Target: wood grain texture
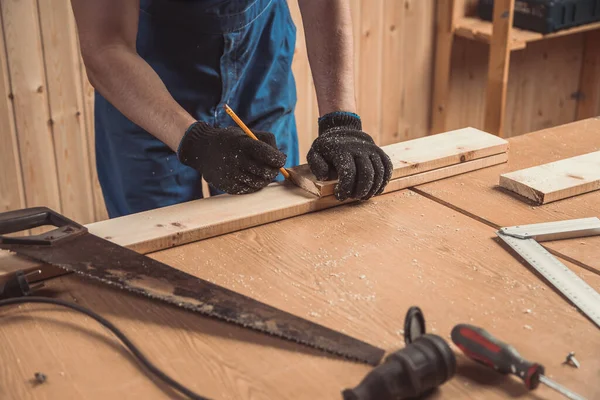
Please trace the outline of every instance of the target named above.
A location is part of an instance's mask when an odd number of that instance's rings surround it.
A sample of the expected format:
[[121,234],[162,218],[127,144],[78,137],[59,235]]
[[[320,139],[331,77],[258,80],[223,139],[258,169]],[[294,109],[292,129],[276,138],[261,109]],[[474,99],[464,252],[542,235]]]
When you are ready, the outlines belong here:
[[[396,136],[383,136],[382,145],[418,138],[429,134],[431,122],[431,115],[430,106],[432,97],[435,30],[436,1],[430,0],[404,0],[404,15],[400,26],[396,25],[396,31],[402,29],[402,52],[398,61],[393,67],[402,77],[402,86],[397,89],[401,94],[396,132]],[[389,88],[389,83],[384,74],[383,87],[385,92]],[[384,121],[388,117],[386,113],[386,103],[384,103],[383,114]],[[386,7],[385,16],[389,15],[390,9]],[[384,62],[384,68],[390,68]],[[393,27],[389,26],[390,32]]]
[[431,104],[431,133],[435,134],[447,131],[448,103],[449,98],[451,81],[450,76],[452,64],[452,60],[454,37],[455,10],[460,8],[457,0],[446,0],[438,2],[436,9],[436,37],[435,62],[433,80],[433,92]]
[[[410,175],[416,174],[476,159],[506,152],[508,148],[508,142],[492,135],[472,128],[463,129],[386,146],[382,148],[391,159],[393,166],[392,180]],[[318,181],[310,170],[307,164],[289,169],[291,180],[299,186],[320,197],[332,195],[337,181]]]
[[[152,255],[156,259],[279,308],[359,338],[391,351],[403,346],[402,332],[404,315],[409,306],[418,304],[426,314],[428,330],[447,339],[454,324],[464,322],[482,326],[516,347],[525,356],[544,364],[549,376],[590,399],[600,396],[599,388],[589,383],[600,373],[600,338],[595,327],[498,242],[491,228],[406,190],[386,195],[372,202],[329,210],[187,245]],[[47,283],[54,295],[94,309],[123,330],[156,364],[199,393],[215,399],[337,399],[343,389],[356,385],[370,369],[365,366],[329,358],[298,346],[71,276]],[[5,368],[0,376],[0,397],[9,399],[66,398],[107,399],[158,399],[176,397],[159,389],[137,366],[112,336],[84,316],[47,306],[26,306],[2,310],[0,358],[15,368]],[[529,393],[515,377],[503,377],[459,355],[457,376],[431,396],[435,399],[504,399],[511,396],[526,399],[561,399],[546,386]],[[568,351],[575,351],[584,368],[576,369],[560,365]],[[592,286],[600,290],[600,277],[568,264]],[[33,387],[29,381],[35,371],[43,371],[48,377],[46,384]]]
[[36,0],[3,0],[0,4],[1,9],[11,86],[14,102],[15,120],[24,185],[26,206],[48,206],[56,210],[61,210],[57,171],[52,130],[49,124],[48,100],[41,40],[40,35],[38,6]]
[[[575,120],[579,87],[579,74],[572,72],[581,70],[583,41],[579,34],[532,43],[526,49],[511,53],[511,61],[506,108],[505,127],[505,137],[511,137],[572,122]],[[486,44],[457,37],[454,44],[446,125],[446,131],[469,126],[484,130],[485,89],[488,66],[488,48]]]
[[[315,197],[304,190],[287,182],[283,184],[272,184],[256,194],[241,196],[218,196],[86,225],[89,232],[103,238],[141,253],[147,253],[252,227],[312,212],[341,205],[333,196]],[[392,180],[386,187],[384,193],[392,192],[507,162],[507,153],[502,153]],[[39,268],[38,264],[30,262],[4,251],[0,250],[0,278],[20,269],[30,269]],[[345,204],[353,202],[349,199]],[[59,275],[61,270],[55,270]]]
[[[17,138],[14,121],[13,96],[10,85],[8,66],[6,57],[4,35],[3,29],[0,29],[0,141],[0,212],[21,208],[25,207],[25,201],[23,187],[19,152]],[[2,14],[0,11],[0,28],[2,25]]]
[[58,175],[61,203],[65,216],[85,224],[95,220],[90,173],[90,167],[83,106],[78,46],[70,0],[40,0],[39,4],[40,20],[43,42],[45,71],[48,84],[48,94]]
[[361,55],[358,73],[359,91],[360,95],[358,99],[358,112],[361,116],[363,129],[371,135],[377,144],[381,144],[382,87],[385,83],[382,78],[383,68],[383,35],[384,25],[383,21],[384,13],[384,2],[380,0],[374,2],[361,0],[361,28],[360,47]]
[[386,83],[382,84],[381,146],[400,141],[399,127],[400,121],[405,115],[404,110],[405,105],[404,90],[405,78],[403,64],[403,48],[405,41],[405,1],[384,0],[384,7],[385,11],[383,23],[382,81]]
[[525,50],[512,53],[511,58],[511,66],[509,82],[505,129],[510,136],[531,132],[576,121],[577,93],[579,89],[579,76],[575,71],[580,71],[582,63],[583,38],[580,34],[533,43]]
[[577,119],[584,119],[600,115],[600,49],[597,47],[600,42],[600,30],[585,33],[582,67],[580,77],[579,94],[577,108]]
[[94,213],[95,221],[100,221],[108,219],[108,215],[98,177],[96,163],[95,140],[94,98],[96,92],[89,82],[83,61],[80,54],[80,67],[82,79],[82,87],[83,105],[85,118],[86,132],[87,139],[91,181],[94,206]]
[[600,189],[600,151],[545,164],[500,175],[500,186],[533,200],[540,205]]
[[[415,190],[448,206],[465,213],[494,227],[510,226],[598,216],[600,211],[600,192],[596,191],[571,198],[567,200],[538,206],[498,187],[498,177],[502,174],[600,150],[600,119],[593,118],[509,139],[510,149],[510,158],[507,164],[500,165],[442,181],[423,185]],[[600,244],[600,236],[580,241],[587,244],[582,245],[577,241],[544,242],[544,246],[559,252],[569,258],[600,271],[600,260],[597,255]]]
[[297,1],[288,1],[290,12],[297,29],[295,53],[292,64],[292,68],[296,84],[297,102],[295,110],[295,116],[298,134],[300,154],[300,162],[305,164],[307,155],[313,140],[313,126],[317,121],[313,119],[312,110],[313,96],[315,96],[310,67],[307,56],[307,52],[301,15]]
[[486,89],[486,104],[484,124],[484,130],[502,137],[504,137],[504,128],[507,92],[511,49],[509,44],[513,23],[515,0],[495,0],[493,8],[493,30],[490,45],[487,82]]
[[[509,43],[512,51],[523,49],[533,42],[537,42],[560,37],[570,36],[600,29],[600,23],[596,22],[558,31],[550,34],[543,34],[527,30],[517,28],[513,28]],[[483,43],[490,43],[492,36],[493,26],[491,22],[482,20],[480,18],[471,16],[459,19],[457,25],[456,34],[462,37],[479,41]]]

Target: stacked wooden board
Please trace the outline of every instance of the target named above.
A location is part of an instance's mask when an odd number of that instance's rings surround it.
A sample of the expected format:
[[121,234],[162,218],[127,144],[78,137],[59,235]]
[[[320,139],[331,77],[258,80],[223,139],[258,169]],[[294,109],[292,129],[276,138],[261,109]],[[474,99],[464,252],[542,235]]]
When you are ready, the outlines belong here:
[[509,190],[532,200],[539,204],[544,204],[600,189],[600,150],[591,153],[521,170],[508,173],[500,176],[500,185]]
[[[254,194],[239,196],[222,195],[90,224],[86,226],[91,233],[142,253],[147,253],[260,225],[342,204],[332,194],[336,181],[318,182],[306,165],[291,168],[290,172],[298,186],[289,182],[273,184]],[[508,141],[472,128],[458,130],[383,147],[392,160],[394,167],[393,178],[386,187],[385,193],[395,191],[502,163],[507,161]],[[23,268],[27,264],[13,255],[0,254],[0,275]],[[318,192],[317,196],[308,192]]]

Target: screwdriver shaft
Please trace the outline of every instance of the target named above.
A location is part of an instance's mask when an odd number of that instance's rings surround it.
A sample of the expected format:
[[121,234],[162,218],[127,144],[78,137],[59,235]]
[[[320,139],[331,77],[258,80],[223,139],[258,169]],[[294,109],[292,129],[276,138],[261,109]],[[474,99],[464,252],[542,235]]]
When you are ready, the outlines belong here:
[[563,395],[572,400],[586,400],[585,398],[575,393],[563,386],[552,380],[544,375],[540,375],[540,382],[544,384]]

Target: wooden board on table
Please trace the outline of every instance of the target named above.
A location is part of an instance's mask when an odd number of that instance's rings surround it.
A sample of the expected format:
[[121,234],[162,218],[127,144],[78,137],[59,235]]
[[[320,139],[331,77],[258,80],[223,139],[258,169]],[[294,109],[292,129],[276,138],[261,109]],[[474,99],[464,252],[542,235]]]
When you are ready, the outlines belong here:
[[[242,196],[232,196],[224,195],[180,204],[86,225],[91,233],[141,253],[147,253],[252,227],[340,205],[334,196],[317,197],[286,181],[284,184],[275,183],[256,193]],[[506,162],[507,154],[502,153],[391,180],[385,189],[385,193],[391,192]],[[23,260],[0,250],[0,277],[25,267]],[[38,266],[34,263],[30,263],[30,269]]]
[[[383,149],[391,159],[394,169],[391,180],[440,168],[467,161],[503,153],[508,150],[508,142],[495,136],[473,128],[465,128],[440,134],[384,146]],[[299,186],[320,197],[333,194],[334,188],[337,181],[318,181],[311,171],[308,165],[303,165],[289,169],[291,179]]]
[[[501,174],[600,150],[600,119],[594,118],[556,127],[509,139],[510,147],[510,158],[508,163],[438,182],[422,185],[415,190],[436,200],[497,228],[501,227],[600,216],[600,191],[593,192],[574,197],[564,201],[538,206],[531,202],[525,202],[520,198],[498,186],[498,179]],[[584,240],[576,240],[545,242],[544,246],[580,263],[596,270],[600,271],[600,261],[597,250],[600,246],[600,237],[591,237]]]
[[[401,348],[404,315],[409,307],[417,304],[424,311],[428,330],[447,339],[454,324],[467,322],[485,328],[516,347],[524,355],[546,366],[546,372],[559,382],[589,399],[600,397],[600,388],[591,384],[600,368],[600,338],[596,327],[500,245],[491,228],[407,190],[383,196],[374,201],[308,215],[156,253],[152,257],[187,272],[269,304],[392,351]],[[58,297],[95,310],[124,331],[157,366],[204,396],[217,399],[336,399],[344,388],[354,387],[371,370],[368,366],[332,359],[300,346],[263,335],[70,275],[46,284]],[[7,368],[0,376],[0,397],[24,399],[43,398],[129,398],[160,399],[174,396],[150,380],[111,334],[82,315],[44,305],[29,305],[2,310],[0,359],[19,368]],[[438,390],[437,397],[454,399],[559,398],[546,386],[529,393],[517,378],[502,376],[459,355],[457,376]],[[576,369],[560,365],[569,351],[575,351],[584,368]],[[596,289],[600,289],[600,277],[569,265]],[[47,384],[32,387],[29,380],[37,370],[47,374]]]
[[538,204],[544,204],[600,189],[600,151],[583,155],[508,173],[500,175],[500,186],[534,201]]

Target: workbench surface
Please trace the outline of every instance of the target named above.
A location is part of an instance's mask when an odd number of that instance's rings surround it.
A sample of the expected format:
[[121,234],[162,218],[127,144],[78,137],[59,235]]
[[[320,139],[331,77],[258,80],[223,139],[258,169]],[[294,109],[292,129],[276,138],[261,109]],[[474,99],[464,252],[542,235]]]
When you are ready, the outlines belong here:
[[[545,364],[547,376],[591,399],[600,398],[600,336],[597,328],[496,239],[493,227],[600,215],[600,191],[537,207],[495,188],[500,173],[596,150],[600,147],[600,120],[589,120],[511,139],[510,163],[387,195],[368,201],[310,214],[150,254],[153,258],[287,311],[393,351],[403,346],[402,332],[404,315],[412,304],[424,309],[428,330],[447,339],[454,324],[469,323],[483,327],[516,347],[525,358]],[[312,350],[73,276],[63,276],[46,283],[53,295],[89,307],[120,327],[157,365],[202,395],[215,399],[341,399],[340,391],[356,385],[371,367],[333,358]],[[151,380],[115,337],[86,316],[48,305],[29,305],[2,310],[0,399],[146,399],[180,397],[164,386]],[[501,376],[470,361],[458,352],[458,375],[431,398],[562,398],[544,386],[529,394],[517,378]],[[599,238],[550,243],[554,250],[570,258],[564,263],[596,289],[600,291]],[[575,351],[582,368],[561,365],[568,352]],[[36,371],[48,375],[46,383],[36,385],[31,382]]]

